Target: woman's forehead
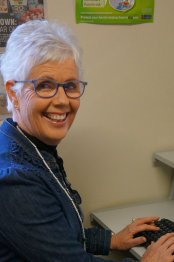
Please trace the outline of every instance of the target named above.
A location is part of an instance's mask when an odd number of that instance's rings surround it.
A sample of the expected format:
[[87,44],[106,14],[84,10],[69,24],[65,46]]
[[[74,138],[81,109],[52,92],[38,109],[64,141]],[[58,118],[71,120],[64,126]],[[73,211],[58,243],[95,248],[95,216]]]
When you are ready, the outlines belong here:
[[68,75],[77,76],[78,74],[78,69],[73,59],[70,58],[63,61],[49,61],[43,64],[37,65],[32,68],[29,75],[30,78],[47,77],[51,77],[53,78],[57,76],[70,76]]

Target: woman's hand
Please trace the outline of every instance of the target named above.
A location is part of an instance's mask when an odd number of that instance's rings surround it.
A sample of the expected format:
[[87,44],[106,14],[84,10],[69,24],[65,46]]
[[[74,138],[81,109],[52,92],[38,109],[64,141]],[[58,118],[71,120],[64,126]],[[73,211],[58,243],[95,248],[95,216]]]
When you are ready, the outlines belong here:
[[174,233],[168,233],[160,238],[157,242],[151,244],[147,249],[147,250],[141,260],[141,262],[173,262],[174,260]]
[[154,225],[154,221],[160,220],[159,219],[159,217],[145,217],[143,218],[138,218],[134,220],[133,221],[132,223],[127,226],[119,232],[115,234],[113,234],[111,241],[111,245],[110,247],[113,251],[113,249],[122,250],[126,250],[138,245],[143,244],[145,241],[146,243],[146,238],[142,236],[143,237],[134,237],[135,234],[145,230],[147,231],[149,230],[156,231],[160,229],[158,227]]

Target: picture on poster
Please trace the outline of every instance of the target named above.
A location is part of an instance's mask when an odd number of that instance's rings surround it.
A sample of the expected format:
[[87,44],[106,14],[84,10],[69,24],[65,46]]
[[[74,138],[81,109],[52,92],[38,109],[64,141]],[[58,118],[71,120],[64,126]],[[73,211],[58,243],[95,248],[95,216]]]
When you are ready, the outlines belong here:
[[125,25],[129,24],[152,23],[154,16],[154,0],[76,0],[76,23],[82,23],[105,24],[125,24]]

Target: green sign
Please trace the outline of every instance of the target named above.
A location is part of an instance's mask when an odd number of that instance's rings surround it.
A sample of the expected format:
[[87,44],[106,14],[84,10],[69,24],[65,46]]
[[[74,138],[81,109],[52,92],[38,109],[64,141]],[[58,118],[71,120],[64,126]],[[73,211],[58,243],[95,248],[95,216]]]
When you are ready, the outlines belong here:
[[76,23],[82,23],[105,24],[133,24],[146,23],[153,22],[154,8],[154,0],[76,0]]

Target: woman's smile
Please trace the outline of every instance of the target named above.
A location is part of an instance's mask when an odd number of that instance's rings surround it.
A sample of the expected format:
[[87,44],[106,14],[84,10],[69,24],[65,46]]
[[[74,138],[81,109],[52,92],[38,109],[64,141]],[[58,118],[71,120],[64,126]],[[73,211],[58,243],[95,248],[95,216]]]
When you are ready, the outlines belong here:
[[60,114],[56,113],[44,113],[44,116],[50,120],[56,122],[54,121],[58,122],[62,122],[65,121],[67,117],[67,113]]

